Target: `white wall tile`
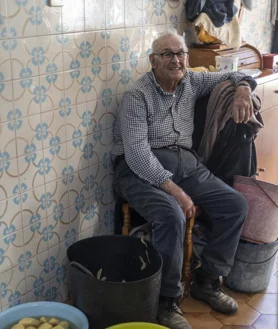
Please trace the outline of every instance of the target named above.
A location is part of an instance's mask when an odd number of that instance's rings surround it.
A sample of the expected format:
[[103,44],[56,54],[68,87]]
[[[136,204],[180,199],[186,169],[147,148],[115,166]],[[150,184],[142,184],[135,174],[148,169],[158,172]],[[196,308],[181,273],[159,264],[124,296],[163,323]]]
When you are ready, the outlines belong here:
[[20,129],[17,129],[17,137],[16,141],[17,147],[17,155],[20,156],[30,153],[30,151],[34,152],[42,149],[42,142],[48,135],[48,127],[45,123],[41,123],[41,114],[36,115],[24,118],[21,121],[21,125]]
[[37,37],[30,37],[28,38],[22,38],[17,41],[17,46],[13,49],[11,51],[12,73],[13,79],[24,78],[28,78],[32,76],[37,76],[39,73],[39,65],[42,65],[45,61],[45,53],[43,48],[38,46],[38,41]]
[[22,221],[21,204],[15,204],[12,197],[9,199],[3,200],[0,204],[0,223],[1,221],[0,229],[0,239],[4,237],[5,234],[7,229],[12,225],[13,226],[15,231],[22,229]]
[[12,159],[1,163],[0,178],[0,201],[3,200],[7,199],[15,195],[18,192],[15,192],[19,183],[17,159]]
[[42,36],[38,37],[38,48],[43,52],[44,56],[44,60],[39,63],[39,71],[40,75],[45,74],[56,73],[62,71],[63,71],[63,47],[61,43],[60,43],[55,35],[51,35],[47,36]]
[[25,269],[26,267],[26,276],[27,292],[29,292],[35,290],[43,285],[47,282],[49,281],[50,276],[49,259],[48,254],[48,250],[44,252],[39,254],[34,257],[28,259],[28,264],[24,263],[26,264]]
[[37,26],[41,23],[42,19],[41,12],[41,8],[35,6],[35,0],[31,0],[27,1],[18,1],[20,2],[12,1],[7,1],[8,7],[8,24],[10,31],[12,31],[13,36],[22,37],[35,36],[37,32]]
[[65,4],[62,8],[63,31],[65,33],[71,32],[84,31],[85,17],[85,11],[84,0],[74,1],[76,0],[67,0]]
[[23,239],[23,235],[22,230],[15,231],[15,228],[11,225],[9,226],[8,226],[4,232],[4,237],[0,239],[1,262],[1,264],[0,273],[4,273],[4,272],[9,270],[9,269],[13,268],[19,264],[21,260],[20,256],[23,252],[23,245],[24,247]]
[[69,104],[69,105],[73,105],[82,103],[86,102],[86,94],[88,90],[91,90],[91,82],[87,80],[86,74],[86,70],[83,68],[79,69],[64,72],[65,96]]
[[24,267],[20,265],[12,268],[5,272],[0,274],[0,295],[2,296],[1,301],[3,306],[12,304],[22,297],[26,292],[26,284]]
[[107,61],[106,55],[107,51],[106,42],[106,35],[105,31],[95,31],[93,32],[86,32],[85,35],[86,45],[84,53],[84,56],[86,60],[86,66],[96,66],[100,64],[105,64]]
[[22,204],[23,227],[27,227],[37,223],[41,223],[41,222],[45,217],[46,219],[46,207],[45,207],[43,202],[42,201],[45,194],[45,187],[43,186],[39,186],[41,187],[36,187],[35,189],[27,191],[25,194],[25,200],[21,202]]
[[90,45],[86,43],[85,36],[86,35],[82,32],[80,33],[72,33],[66,34],[65,41],[63,45],[63,55],[64,69],[65,71],[69,70],[73,70],[85,67],[85,63],[86,59],[90,56],[91,49]]
[[45,182],[47,183],[58,179],[66,176],[67,174],[67,150],[66,143],[61,143],[63,144],[58,144],[50,148],[49,148],[43,150],[44,154],[44,161],[46,168],[45,173],[44,171],[45,178]]
[[39,82],[39,76],[35,77],[26,77],[25,79],[13,80],[13,87],[14,107],[15,111],[17,111],[20,117],[25,117],[37,114],[39,114],[41,110],[41,103],[45,100],[46,96],[45,94],[45,90],[40,87]]
[[54,110],[60,108],[61,101],[64,99],[64,76],[63,72],[58,73],[56,72],[52,72],[48,74],[40,76],[40,89],[42,94],[41,105],[41,110],[42,112]]
[[[11,79],[11,69],[10,50],[10,41],[8,40],[0,43],[0,81],[6,81]],[[1,29],[1,25],[0,23],[0,27]],[[0,11],[1,13],[1,8]]]
[[36,2],[36,7],[39,8],[42,18],[39,23],[37,27],[37,35],[41,36],[42,35],[46,35],[50,34],[61,33],[62,31],[62,8],[60,7],[51,7],[47,5],[45,0],[35,0]]
[[34,152],[35,148],[35,144],[26,144],[25,149],[26,154],[22,156],[18,157],[19,178],[21,184],[26,184],[28,190],[44,184],[44,175],[49,169],[49,165],[44,163],[43,153],[42,151]]
[[5,82],[0,79],[0,94],[1,112],[0,114],[1,122],[10,120],[10,111],[14,110],[13,109],[13,100],[12,87],[12,83],[11,81]]
[[105,27],[105,1],[103,0],[85,0],[85,29],[86,31],[93,30],[97,30],[104,29]]

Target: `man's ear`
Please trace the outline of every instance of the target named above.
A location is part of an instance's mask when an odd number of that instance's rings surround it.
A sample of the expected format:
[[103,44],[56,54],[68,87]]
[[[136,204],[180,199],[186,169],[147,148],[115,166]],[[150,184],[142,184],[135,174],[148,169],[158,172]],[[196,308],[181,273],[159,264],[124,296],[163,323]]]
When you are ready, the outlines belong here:
[[156,68],[155,58],[154,54],[150,54],[149,56],[149,60],[151,64],[152,68]]
[[186,67],[189,67],[189,56],[187,56],[186,59]]

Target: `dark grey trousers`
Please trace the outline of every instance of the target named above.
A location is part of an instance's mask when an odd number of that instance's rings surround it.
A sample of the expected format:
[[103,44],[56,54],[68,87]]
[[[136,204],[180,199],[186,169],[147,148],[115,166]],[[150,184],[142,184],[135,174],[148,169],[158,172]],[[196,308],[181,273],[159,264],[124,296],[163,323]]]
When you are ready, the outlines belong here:
[[[202,251],[202,268],[210,274],[218,276],[227,276],[233,264],[235,254],[238,244],[243,223],[246,216],[248,207],[246,199],[239,193],[214,176],[199,160],[191,151],[176,147],[152,150],[163,166],[174,174],[172,179],[179,186],[191,197],[194,203],[204,211],[212,222],[212,229],[209,243]],[[183,244],[186,218],[174,197],[142,180],[132,172],[122,157],[115,167],[114,178],[114,187],[117,193],[124,199],[143,217],[152,224],[153,231],[152,242],[154,246],[160,253],[163,259],[163,267],[161,295],[169,297],[178,297],[183,293],[180,282],[183,257]]]

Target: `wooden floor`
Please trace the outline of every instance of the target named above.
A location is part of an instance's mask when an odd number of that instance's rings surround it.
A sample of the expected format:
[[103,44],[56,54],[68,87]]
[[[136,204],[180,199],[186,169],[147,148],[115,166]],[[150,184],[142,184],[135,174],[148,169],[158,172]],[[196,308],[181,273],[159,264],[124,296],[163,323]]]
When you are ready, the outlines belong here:
[[205,303],[190,298],[183,300],[180,306],[186,318],[194,329],[278,329],[278,252],[274,266],[273,273],[269,286],[265,291],[257,294],[248,294],[238,293],[227,288],[223,287],[228,294],[237,300],[239,307],[238,312],[234,315],[224,315],[214,311]]

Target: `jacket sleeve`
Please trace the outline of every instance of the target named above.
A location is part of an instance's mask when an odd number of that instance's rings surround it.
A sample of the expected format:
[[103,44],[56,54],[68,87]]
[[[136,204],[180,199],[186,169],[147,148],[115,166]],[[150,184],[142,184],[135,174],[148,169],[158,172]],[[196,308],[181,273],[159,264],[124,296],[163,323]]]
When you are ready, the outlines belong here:
[[164,168],[152,151],[148,139],[147,111],[143,96],[139,92],[132,90],[125,93],[120,111],[120,116],[121,130],[124,149],[125,159],[129,167],[137,176],[153,185],[158,187],[174,175],[171,172],[164,169]]
[[196,93],[196,99],[206,95],[210,94],[214,87],[218,84],[226,80],[230,80],[236,85],[241,81],[247,81],[253,91],[256,88],[257,84],[253,78],[242,73],[236,72],[223,73],[219,72],[186,72],[190,74],[190,78],[193,89]]

